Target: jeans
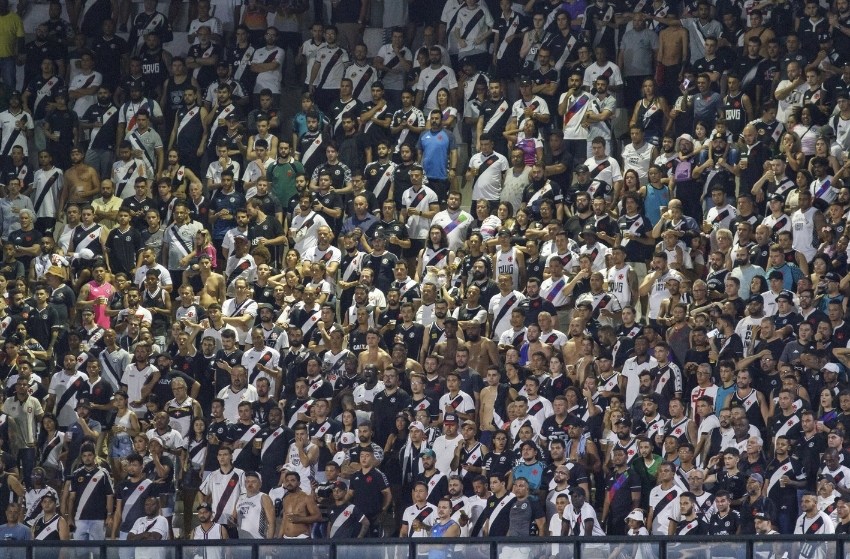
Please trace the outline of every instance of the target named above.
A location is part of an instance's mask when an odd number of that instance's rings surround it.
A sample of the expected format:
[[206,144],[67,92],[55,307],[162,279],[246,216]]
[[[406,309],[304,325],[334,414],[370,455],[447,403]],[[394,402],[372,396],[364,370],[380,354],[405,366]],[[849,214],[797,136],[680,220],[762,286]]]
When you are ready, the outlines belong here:
[[35,466],[36,456],[36,448],[25,447],[18,450],[18,460],[21,471],[27,474],[23,476],[25,485],[28,489],[31,487],[31,483],[29,474]]
[[85,163],[93,167],[98,172],[98,176],[102,179],[108,178],[111,176],[111,172],[114,154],[111,150],[97,149],[89,149],[85,155]]
[[9,91],[17,90],[17,75],[16,58],[13,56],[9,57],[4,57],[0,58],[0,78],[4,84],[8,87]]
[[105,520],[77,520],[75,523],[75,530],[73,536],[75,540],[99,541],[105,539]]

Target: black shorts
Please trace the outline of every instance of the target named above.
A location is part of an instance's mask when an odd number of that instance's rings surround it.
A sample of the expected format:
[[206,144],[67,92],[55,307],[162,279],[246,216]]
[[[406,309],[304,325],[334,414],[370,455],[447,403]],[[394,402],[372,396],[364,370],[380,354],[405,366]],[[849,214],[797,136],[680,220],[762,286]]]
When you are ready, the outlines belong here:
[[425,248],[426,239],[411,239],[411,244],[410,248],[404,250],[403,254],[405,258],[409,259],[418,257],[420,251]]

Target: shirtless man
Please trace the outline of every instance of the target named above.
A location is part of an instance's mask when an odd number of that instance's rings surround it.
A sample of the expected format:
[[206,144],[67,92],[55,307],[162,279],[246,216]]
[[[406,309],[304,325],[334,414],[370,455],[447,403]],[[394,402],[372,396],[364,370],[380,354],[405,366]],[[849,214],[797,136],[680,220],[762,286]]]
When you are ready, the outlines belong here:
[[[509,423],[510,419],[506,412],[508,405],[516,399],[518,393],[508,385],[500,387],[501,376],[498,365],[493,365],[487,369],[485,378],[486,386],[482,388],[479,396],[480,406],[478,422],[479,428],[482,433],[482,439],[489,442],[491,434],[485,437],[484,432],[491,433]],[[495,417],[494,413],[496,409],[497,398],[505,398],[504,406],[499,403],[499,407],[505,410],[505,417]]]
[[458,345],[460,341],[458,337],[458,322],[456,318],[452,317],[447,317],[444,322],[445,328],[444,336],[446,340],[437,344],[434,349],[434,354],[442,358],[439,374],[444,377],[447,372],[454,369],[456,361],[455,356]]
[[213,303],[217,303],[221,306],[225,301],[225,280],[224,276],[213,271],[210,257],[207,255],[200,255],[197,270],[188,269],[183,272],[183,284],[193,285],[193,289],[196,284],[191,281],[191,278],[198,276],[201,287],[199,294],[199,303],[201,307],[205,308]]
[[60,212],[64,207],[66,202],[80,203],[89,202],[98,194],[100,194],[100,180],[96,170],[91,166],[84,163],[84,155],[79,148],[73,147],[70,152],[71,167],[66,170],[64,174],[64,189],[61,196],[60,203]]
[[490,339],[481,335],[481,325],[478,321],[473,320],[465,331],[466,340],[466,344],[469,354],[469,366],[476,371],[485,371],[491,366],[500,363],[497,345]]
[[391,366],[392,359],[388,353],[378,346],[381,339],[378,329],[371,328],[367,331],[366,338],[366,344],[367,348],[358,356],[358,371],[362,372],[366,365],[371,364],[376,365],[381,374],[386,368]]
[[287,493],[283,501],[283,518],[278,535],[279,538],[290,539],[308,539],[312,524],[321,521],[321,514],[313,497],[300,489],[300,475],[295,472],[286,472],[284,479],[284,487]]
[[583,329],[581,318],[575,317],[570,322],[567,334],[568,340],[562,347],[562,355],[566,365],[575,365],[580,356],[579,346]]
[[683,79],[684,63],[689,60],[688,44],[689,38],[688,32],[677,20],[675,22],[659,32],[659,41],[657,55],[657,59],[663,68],[663,79],[660,93],[667,99],[668,103],[671,107],[680,94],[679,87]]

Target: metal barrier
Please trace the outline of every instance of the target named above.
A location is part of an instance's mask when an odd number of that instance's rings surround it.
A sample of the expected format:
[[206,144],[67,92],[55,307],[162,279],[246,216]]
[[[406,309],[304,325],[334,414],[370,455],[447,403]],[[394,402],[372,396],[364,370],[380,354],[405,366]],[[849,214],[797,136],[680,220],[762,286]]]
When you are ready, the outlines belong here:
[[0,542],[0,559],[850,559],[850,547],[845,547],[846,535],[812,536],[779,535],[771,536],[671,537],[647,536],[643,537],[545,538],[416,538],[294,540],[176,540],[161,542],[98,541]]

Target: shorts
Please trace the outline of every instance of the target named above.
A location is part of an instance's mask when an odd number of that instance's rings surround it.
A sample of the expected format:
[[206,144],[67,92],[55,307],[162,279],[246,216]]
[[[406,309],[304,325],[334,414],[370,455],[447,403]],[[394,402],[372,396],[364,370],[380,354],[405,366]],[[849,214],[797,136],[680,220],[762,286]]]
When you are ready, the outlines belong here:
[[161,515],[168,518],[173,516],[175,507],[175,493],[168,493],[166,494],[160,494],[161,510]]
[[109,450],[109,458],[124,458],[133,452],[133,442],[131,437],[125,433],[121,433],[111,439]]
[[409,249],[404,249],[403,254],[405,258],[413,259],[418,258],[419,252],[426,247],[425,246],[426,240],[424,239],[410,239],[411,245]]

